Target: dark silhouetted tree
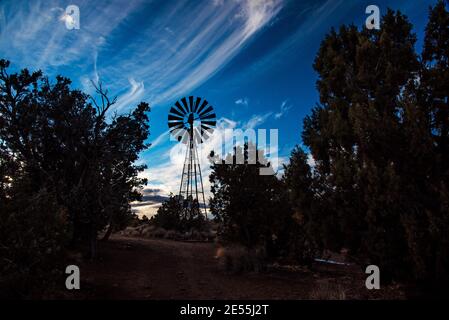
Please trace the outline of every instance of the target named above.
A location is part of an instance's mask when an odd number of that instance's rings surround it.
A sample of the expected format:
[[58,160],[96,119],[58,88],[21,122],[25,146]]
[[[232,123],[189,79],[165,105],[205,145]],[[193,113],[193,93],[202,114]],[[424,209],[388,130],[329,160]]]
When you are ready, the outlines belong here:
[[[0,249],[2,253],[2,270],[16,268],[19,273],[30,266],[42,265],[43,252],[55,252],[67,243],[61,239],[70,239],[74,245],[88,245],[90,256],[95,257],[98,232],[131,214],[129,202],[139,198],[138,190],[145,182],[136,175],[145,168],[134,164],[140,151],[147,147],[144,142],[148,136],[148,104],[142,102],[131,114],[113,117],[109,123],[105,118],[115,100],[109,100],[107,92],[99,85],[96,91],[102,103],[97,103],[94,99],[78,90],[70,89],[71,80],[58,76],[53,84],[40,71],[32,73],[25,69],[17,74],[8,74],[9,61],[0,60],[0,69]],[[29,262],[34,257],[37,262]],[[10,261],[7,265],[3,265],[4,261]]]
[[157,214],[150,219],[151,223],[159,227],[163,228],[167,230],[176,230],[180,231],[182,228],[182,210],[183,208],[182,203],[179,198],[179,196],[175,196],[172,194],[170,194],[169,199],[163,202],[161,207],[157,210]]
[[211,188],[213,196],[210,200],[210,211],[220,225],[219,234],[223,242],[241,244],[249,248],[260,246],[264,247],[270,256],[285,256],[289,254],[286,247],[290,241],[288,236],[290,228],[293,224],[292,214],[284,184],[274,175],[261,175],[259,169],[267,166],[268,162],[263,155],[262,150],[257,150],[253,143],[247,143],[242,147],[238,146],[234,148],[234,153],[227,155],[225,159],[221,159],[211,152],[212,172],[210,176]]
[[175,230],[180,232],[201,231],[207,229],[207,224],[206,219],[202,211],[192,210],[186,206],[192,205],[194,208],[198,208],[198,204],[196,199],[192,199],[189,195],[190,199],[186,200],[170,193],[169,199],[164,202],[158,210],[156,215],[149,220],[156,226],[169,230]]
[[[315,162],[311,185],[315,203],[310,210],[306,210],[316,241],[320,248],[338,250],[345,247],[362,261],[379,265],[386,279],[393,277],[400,278],[413,276],[418,279],[447,280],[448,251],[447,170],[448,98],[448,12],[444,2],[440,1],[430,12],[422,59],[415,52],[416,38],[406,17],[400,13],[389,10],[383,18],[380,30],[359,30],[353,26],[342,26],[338,32],[332,30],[321,44],[314,66],[319,75],[317,85],[320,95],[320,103],[304,121],[303,142],[310,150]],[[298,203],[307,203],[302,197],[308,193],[303,186],[290,182]],[[294,151],[290,166],[303,165],[304,160]],[[308,174],[298,173],[293,176],[303,179]]]
[[318,239],[314,236],[315,233],[324,234],[323,230],[319,230],[324,224],[320,222],[324,217],[319,214],[323,211],[315,204],[322,203],[322,200],[317,193],[314,193],[312,170],[308,163],[308,158],[306,153],[297,145],[292,152],[288,164],[284,166],[283,184],[286,188],[287,200],[290,204],[292,208],[292,213],[288,220],[282,222],[290,227],[283,234],[286,238],[284,247],[287,249],[288,254],[301,263],[311,263],[315,257],[316,251],[319,246],[323,247],[320,240],[317,244]]

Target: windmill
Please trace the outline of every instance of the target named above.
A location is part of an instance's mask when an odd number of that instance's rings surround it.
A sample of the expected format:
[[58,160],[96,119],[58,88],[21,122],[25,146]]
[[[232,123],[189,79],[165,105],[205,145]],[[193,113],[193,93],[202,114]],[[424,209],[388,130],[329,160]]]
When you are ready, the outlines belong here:
[[203,184],[199,159],[197,149],[197,145],[202,143],[210,137],[216,124],[216,116],[212,107],[208,102],[199,97],[190,96],[188,99],[185,97],[178,101],[171,107],[168,117],[168,125],[171,133],[178,141],[186,145],[186,152],[179,191],[179,198],[183,203],[184,216],[192,217],[203,213],[201,208],[204,208],[204,215],[207,217]]

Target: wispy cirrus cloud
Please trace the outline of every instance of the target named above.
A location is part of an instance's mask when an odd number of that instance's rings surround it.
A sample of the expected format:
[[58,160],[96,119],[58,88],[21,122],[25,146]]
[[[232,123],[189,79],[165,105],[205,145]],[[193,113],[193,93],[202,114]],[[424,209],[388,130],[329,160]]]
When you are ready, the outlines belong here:
[[[18,1],[5,1],[0,4],[1,10],[6,13],[4,27],[0,29],[0,51],[15,62],[28,67],[49,70],[76,65],[92,67],[94,54],[103,43],[105,39],[117,28],[126,17],[138,7],[140,1],[132,0],[126,2],[116,1],[76,1],[81,10],[81,28],[77,30],[68,30],[61,18],[65,12],[62,1],[53,0],[45,1]],[[64,70],[58,69],[59,73]]]
[[249,99],[245,97],[244,98],[240,98],[235,101],[235,104],[238,105],[248,106],[249,104]]
[[[112,96],[118,95],[118,100],[112,111],[127,112],[141,100],[149,101],[153,107],[166,104],[195,89],[213,76],[224,67],[255,38],[258,33],[270,24],[284,6],[284,0],[176,1],[155,1],[137,0],[121,1],[99,0],[95,1],[77,0],[75,4],[80,8],[80,30],[68,30],[61,19],[69,2],[62,0],[2,0],[0,4],[0,56],[11,60],[16,68],[42,69],[52,78],[57,74],[68,76],[80,87],[88,93],[93,93],[91,82],[102,82]],[[153,142],[153,148],[158,147],[157,156],[138,160],[150,165],[144,174],[150,181],[148,186],[166,195],[170,192],[177,192],[184,158],[184,147],[179,144],[174,148],[180,152],[173,156],[168,148],[168,134],[164,131]],[[217,124],[217,134],[228,128],[254,128],[263,123],[269,116],[259,115],[244,121],[234,121],[224,118]],[[201,161],[206,192],[210,188],[207,176],[210,171],[207,156],[209,151],[218,148],[222,140],[212,137],[202,147]],[[240,101],[248,105],[248,99]],[[154,209],[155,203],[148,204]]]
[[111,111],[119,113],[124,110],[129,110],[136,106],[134,105],[140,101],[144,94],[144,84],[142,80],[142,82],[138,82],[132,78],[128,79],[130,86],[129,91],[124,94],[120,96],[116,103],[112,107]]
[[264,114],[256,114],[251,117],[243,126],[244,129],[257,129],[257,127],[264,123],[273,113],[274,112],[268,112]]
[[[109,86],[111,93],[119,95],[120,104],[115,108],[124,112],[131,96],[136,97],[140,89],[145,89],[141,97],[151,101],[154,106],[190,91],[204,82],[222,68],[245,46],[252,36],[264,27],[283,7],[282,0],[203,1],[178,1],[162,2],[156,5],[152,2],[140,0],[120,1],[77,1],[81,16],[80,30],[67,30],[64,23],[60,18],[64,13],[66,3],[58,0],[42,1],[11,1],[0,3],[0,12],[4,12],[4,26],[0,31],[0,53],[22,66],[70,75],[72,79],[77,76],[81,85],[87,85],[86,76],[95,81],[101,80]],[[124,34],[130,35],[131,39],[124,38]],[[139,79],[136,83],[127,79]],[[129,91],[123,90],[130,87]]]
[[276,118],[274,119],[279,119],[285,115],[293,106],[290,104],[288,104],[288,100],[284,100],[281,105],[280,110],[279,112],[275,113],[274,117]]
[[[166,101],[182,95],[197,87],[227,64],[245,45],[255,33],[264,27],[282,8],[282,2],[278,0],[245,0],[243,1],[226,1],[222,3],[204,2],[181,2],[174,6],[167,6],[164,10],[153,22],[146,26],[138,42],[122,51],[105,67],[106,73],[116,73],[125,68],[137,78],[144,79],[148,87],[148,92],[154,104]],[[217,11],[216,5],[221,6]],[[154,45],[146,46],[149,42]]]

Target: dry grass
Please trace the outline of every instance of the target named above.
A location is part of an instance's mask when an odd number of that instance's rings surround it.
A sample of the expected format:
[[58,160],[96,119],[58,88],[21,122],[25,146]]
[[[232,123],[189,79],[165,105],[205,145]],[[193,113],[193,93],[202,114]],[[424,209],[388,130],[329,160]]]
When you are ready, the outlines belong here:
[[254,271],[259,272],[266,268],[265,260],[266,256],[264,248],[253,248],[251,249],[240,246],[232,246],[230,247],[221,247],[217,250],[216,259],[218,259],[218,263],[220,268],[225,271],[233,273]]
[[150,225],[143,225],[136,227],[128,227],[122,231],[118,232],[118,235],[129,237],[144,238],[150,238],[175,240],[180,241],[213,241],[216,237],[216,232],[212,231],[199,231],[193,230],[189,232],[184,232],[184,233],[173,230],[168,230]]
[[314,300],[346,300],[346,293],[344,289],[340,284],[336,283],[332,283],[328,281],[324,281],[322,282],[318,282],[313,288],[309,294],[309,299]]

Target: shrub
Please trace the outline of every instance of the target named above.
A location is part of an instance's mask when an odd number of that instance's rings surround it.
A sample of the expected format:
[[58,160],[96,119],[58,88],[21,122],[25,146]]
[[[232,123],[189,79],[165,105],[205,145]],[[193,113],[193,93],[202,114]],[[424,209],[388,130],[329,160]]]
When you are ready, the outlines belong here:
[[224,271],[233,273],[246,272],[252,272],[250,271],[259,272],[265,270],[266,266],[265,262],[266,258],[266,253],[264,247],[259,247],[250,249],[240,245],[233,245],[235,246],[224,247],[220,247],[217,251],[216,257],[218,260],[218,264],[220,268]]
[[169,230],[165,233],[164,238],[168,239],[173,240],[177,239],[177,232],[173,230]]
[[64,250],[68,237],[68,226],[67,211],[58,205],[53,197],[44,190],[40,190],[25,201],[19,204],[14,204],[14,201],[0,204],[0,297],[15,298],[28,298],[38,286],[49,289],[63,272],[57,269],[58,262],[64,259]]
[[151,236],[155,238],[165,238],[166,236],[167,230],[166,230],[163,228],[156,228],[155,230],[151,232]]
[[315,285],[308,296],[312,300],[346,300],[346,295],[345,291],[341,285],[333,283],[326,281],[327,282],[322,282]]

